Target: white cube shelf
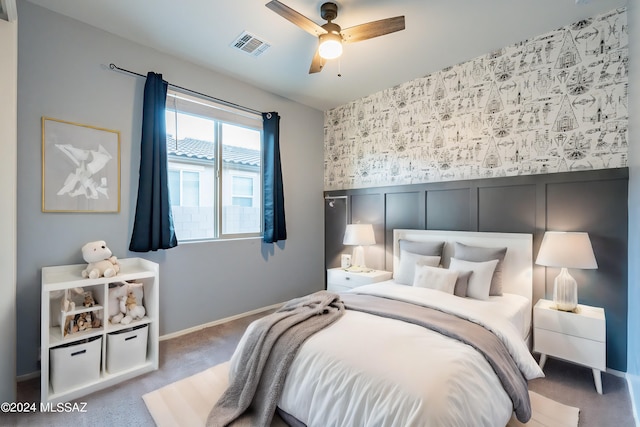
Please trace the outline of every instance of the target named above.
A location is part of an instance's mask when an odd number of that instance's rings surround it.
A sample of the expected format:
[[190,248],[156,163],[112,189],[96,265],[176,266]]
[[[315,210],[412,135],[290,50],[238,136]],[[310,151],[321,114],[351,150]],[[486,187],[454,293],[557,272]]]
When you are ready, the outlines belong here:
[[[81,277],[86,264],[46,267],[42,268],[41,341],[41,402],[62,402],[71,400],[145,373],[158,369],[159,305],[159,264],[140,258],[119,259],[121,270],[116,277],[91,279]],[[145,316],[128,324],[111,324],[108,319],[109,307],[108,297],[109,285],[123,282],[135,282],[143,284]],[[64,295],[74,296],[73,288],[81,288],[85,291],[90,291],[96,304],[90,307],[82,306],[82,300],[76,300],[75,308],[68,307],[66,312],[61,300]],[[85,318],[88,313],[92,320],[96,317],[101,319],[100,325],[75,332],[69,324],[77,318]],[[125,349],[134,350],[136,355],[120,365],[112,359]],[[132,342],[113,343],[128,337],[130,342],[138,339],[134,346]],[[108,353],[109,341],[115,348]],[[109,355],[112,361],[110,370],[107,364]],[[75,370],[76,362],[80,362],[81,369]],[[131,334],[129,330],[140,331],[140,334]],[[125,331],[121,337],[117,337],[119,331]]]

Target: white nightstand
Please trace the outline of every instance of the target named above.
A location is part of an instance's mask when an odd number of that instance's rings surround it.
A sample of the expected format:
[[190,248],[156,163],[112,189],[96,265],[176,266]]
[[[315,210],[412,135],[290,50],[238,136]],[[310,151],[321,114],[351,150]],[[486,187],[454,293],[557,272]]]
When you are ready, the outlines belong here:
[[536,303],[533,313],[534,333],[534,351],[541,353],[540,367],[543,368],[548,355],[592,368],[595,386],[598,393],[602,394],[601,374],[606,368],[606,322],[604,309],[579,304],[576,312],[566,312],[555,309],[552,301],[541,299]]
[[327,291],[338,292],[347,291],[359,286],[375,283],[391,279],[392,273],[387,271],[375,270],[366,273],[345,271],[344,269],[340,268],[327,269]]

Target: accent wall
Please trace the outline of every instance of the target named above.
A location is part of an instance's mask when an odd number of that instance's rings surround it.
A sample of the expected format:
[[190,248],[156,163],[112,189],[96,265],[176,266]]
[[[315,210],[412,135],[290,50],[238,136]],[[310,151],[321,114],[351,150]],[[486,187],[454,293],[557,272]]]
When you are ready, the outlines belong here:
[[573,171],[626,167],[628,146],[628,37],[626,8],[621,8],[558,29],[376,93],[325,112],[325,190],[332,190]]

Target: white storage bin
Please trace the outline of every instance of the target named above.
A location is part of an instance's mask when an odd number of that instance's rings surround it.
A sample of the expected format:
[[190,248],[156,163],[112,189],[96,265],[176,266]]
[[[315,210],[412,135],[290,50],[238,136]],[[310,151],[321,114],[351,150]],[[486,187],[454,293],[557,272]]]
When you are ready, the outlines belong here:
[[99,380],[100,375],[101,353],[102,336],[98,336],[89,339],[60,346],[50,349],[50,381],[54,392],[57,393]]
[[113,373],[142,365],[146,362],[148,329],[148,324],[145,324],[107,334],[107,344],[106,369],[109,373]]

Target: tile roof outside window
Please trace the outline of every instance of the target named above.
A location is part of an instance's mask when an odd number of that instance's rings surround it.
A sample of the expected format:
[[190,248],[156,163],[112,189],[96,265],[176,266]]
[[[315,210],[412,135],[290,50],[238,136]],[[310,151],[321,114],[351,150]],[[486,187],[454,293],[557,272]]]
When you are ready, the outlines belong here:
[[[167,136],[168,155],[172,156],[195,159],[214,160],[215,158],[214,144],[207,141],[190,138],[179,139],[176,146],[175,137]],[[223,162],[241,165],[258,167],[260,164],[260,151],[246,148],[228,145],[223,145]]]

